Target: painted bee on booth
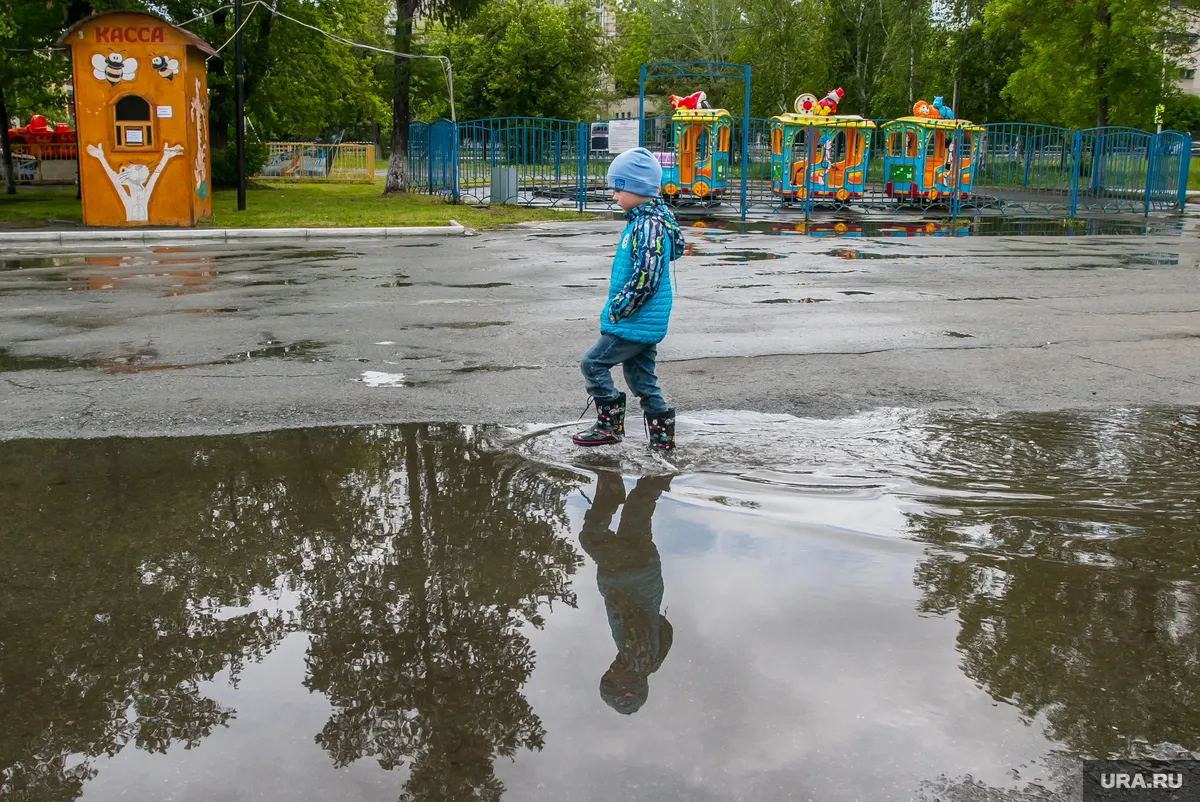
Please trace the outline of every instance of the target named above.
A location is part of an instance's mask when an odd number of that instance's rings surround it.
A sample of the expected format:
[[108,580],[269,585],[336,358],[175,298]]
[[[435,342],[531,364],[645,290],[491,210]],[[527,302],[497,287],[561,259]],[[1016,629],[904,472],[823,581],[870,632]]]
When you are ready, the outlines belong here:
[[165,56],[154,56],[151,61],[152,68],[162,77],[169,80],[173,80],[174,76],[178,73],[179,65],[178,60]]
[[115,86],[122,81],[131,81],[135,79],[138,65],[135,58],[124,58],[121,54],[111,53],[106,57],[101,54],[94,54],[91,61],[93,68],[93,74],[96,79],[107,81],[111,86]]

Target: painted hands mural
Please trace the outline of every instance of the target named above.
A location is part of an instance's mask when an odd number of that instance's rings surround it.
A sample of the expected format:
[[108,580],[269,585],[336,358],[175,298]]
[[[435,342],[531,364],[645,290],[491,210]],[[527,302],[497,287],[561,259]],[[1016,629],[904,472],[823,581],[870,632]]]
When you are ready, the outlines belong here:
[[86,149],[88,154],[99,160],[124,206],[127,222],[148,222],[148,205],[156,184],[167,162],[185,150],[181,145],[164,145],[162,156],[152,173],[147,165],[139,164],[124,164],[115,172],[107,161],[101,145],[89,145]]

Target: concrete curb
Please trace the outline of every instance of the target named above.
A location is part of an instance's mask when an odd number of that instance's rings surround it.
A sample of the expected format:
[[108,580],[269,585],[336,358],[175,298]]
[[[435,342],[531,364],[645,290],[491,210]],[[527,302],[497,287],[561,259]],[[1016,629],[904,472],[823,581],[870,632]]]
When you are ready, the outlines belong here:
[[60,244],[100,241],[119,241],[125,243],[154,243],[168,241],[217,241],[224,242],[255,238],[264,239],[322,239],[367,238],[394,239],[416,237],[455,237],[467,236],[473,232],[456,221],[450,220],[447,226],[399,227],[310,228],[181,229],[130,229],[42,231],[0,231],[0,243],[22,244],[29,243]]

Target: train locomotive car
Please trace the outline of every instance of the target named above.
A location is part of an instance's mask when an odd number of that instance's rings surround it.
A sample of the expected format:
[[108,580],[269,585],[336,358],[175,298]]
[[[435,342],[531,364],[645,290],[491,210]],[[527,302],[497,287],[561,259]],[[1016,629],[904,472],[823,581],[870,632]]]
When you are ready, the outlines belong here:
[[873,122],[857,115],[837,114],[837,105],[844,93],[836,88],[819,101],[811,93],[797,96],[794,106],[795,112],[776,116],[770,120],[772,192],[785,204],[804,201],[835,204],[862,197],[865,186]]
[[674,111],[671,120],[673,159],[664,165],[662,180],[662,194],[671,203],[694,202],[709,204],[719,202],[726,194],[728,186],[732,132],[732,117],[726,109],[708,108],[704,92],[697,92],[686,97],[670,96]]
[[886,122],[882,128],[884,136],[884,193],[895,200],[925,203],[950,200],[957,191],[959,199],[965,199],[972,191],[976,172],[975,167],[982,147],[984,127],[956,118],[939,96],[932,104],[922,100],[913,105],[913,115]]

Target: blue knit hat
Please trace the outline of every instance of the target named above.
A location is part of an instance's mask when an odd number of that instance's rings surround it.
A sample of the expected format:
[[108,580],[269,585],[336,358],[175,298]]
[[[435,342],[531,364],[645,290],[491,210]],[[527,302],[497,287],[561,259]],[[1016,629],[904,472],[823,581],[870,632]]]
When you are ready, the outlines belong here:
[[612,163],[608,172],[608,184],[609,188],[647,197],[657,197],[660,189],[662,168],[657,158],[647,149],[640,147],[620,153]]

